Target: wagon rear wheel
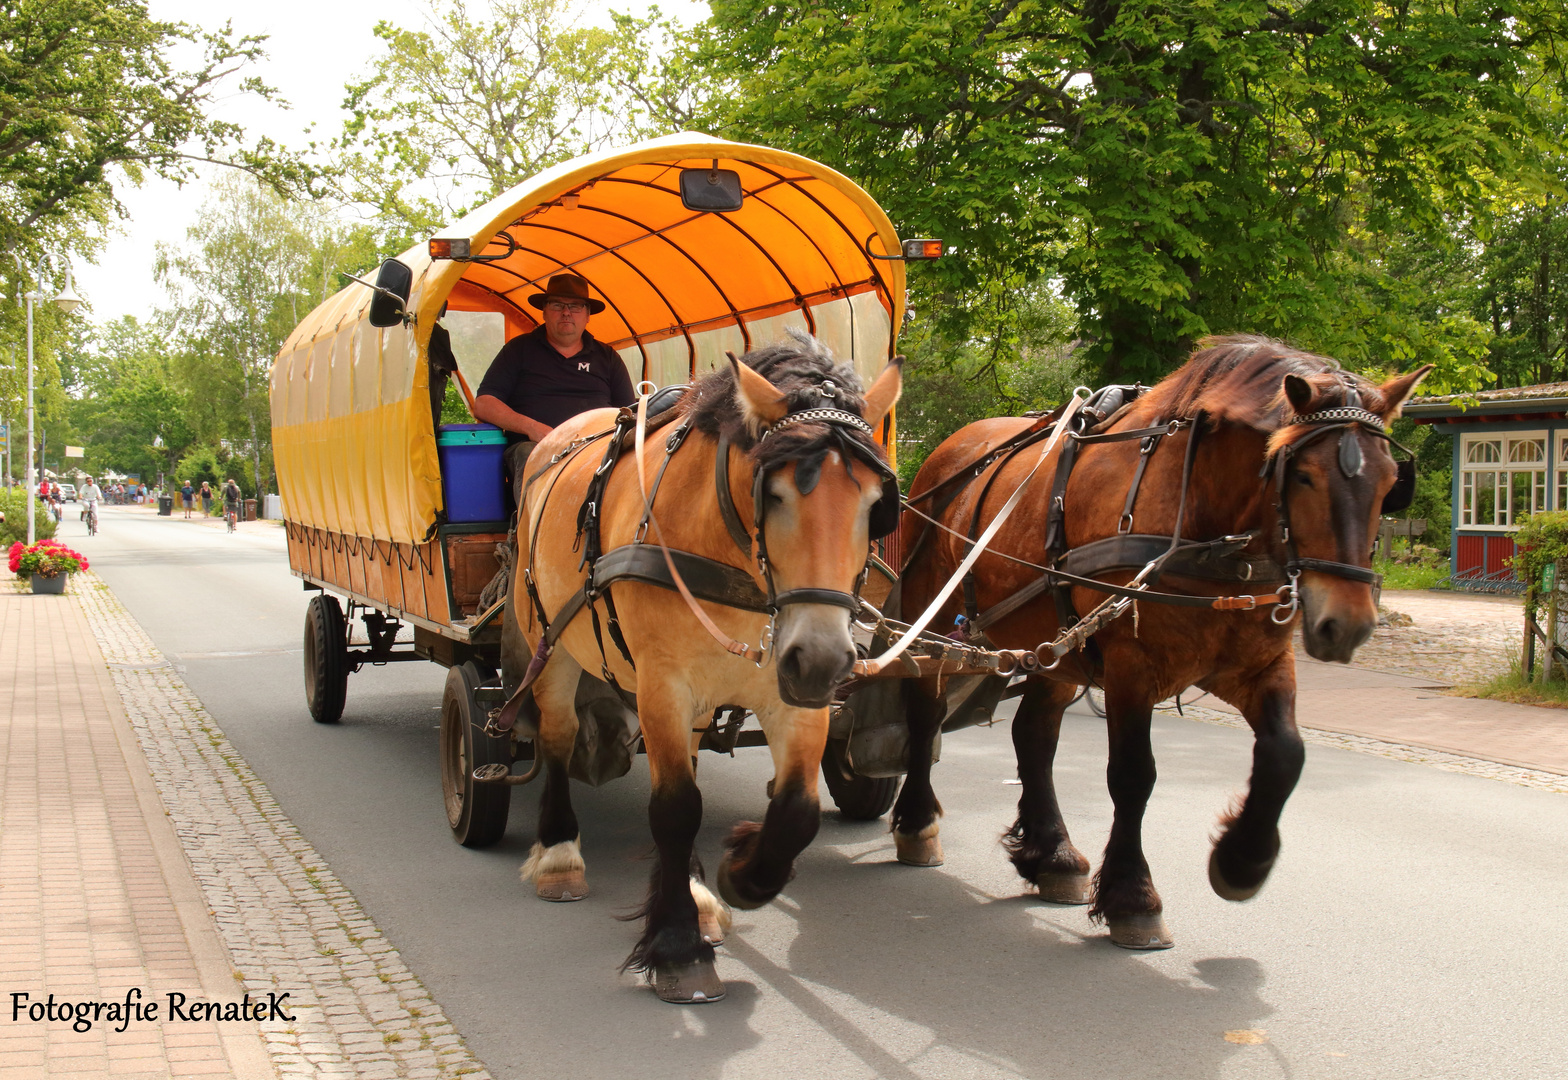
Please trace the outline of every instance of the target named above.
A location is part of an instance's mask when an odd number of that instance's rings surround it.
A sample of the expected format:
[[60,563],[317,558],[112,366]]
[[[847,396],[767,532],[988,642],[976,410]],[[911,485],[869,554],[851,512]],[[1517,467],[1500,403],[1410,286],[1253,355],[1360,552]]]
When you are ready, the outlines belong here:
[[311,716],[317,723],[330,724],[338,722],[344,710],[349,669],[345,619],[336,598],[323,593],[312,598],[307,609],[304,633],[304,678],[307,703]]
[[510,767],[512,759],[508,737],[493,738],[483,732],[487,713],[476,704],[473,693],[485,681],[472,661],[449,669],[443,696],[440,747],[441,777],[447,820],[459,844],[477,849],[495,844],[506,831],[511,789],[507,784],[474,782],[473,771],[480,766],[497,763]]
[[830,739],[825,748],[822,760],[822,770],[827,788],[841,814],[849,820],[872,820],[880,817],[890,809],[896,799],[899,777],[867,777],[852,773],[848,765],[847,744],[846,740]]

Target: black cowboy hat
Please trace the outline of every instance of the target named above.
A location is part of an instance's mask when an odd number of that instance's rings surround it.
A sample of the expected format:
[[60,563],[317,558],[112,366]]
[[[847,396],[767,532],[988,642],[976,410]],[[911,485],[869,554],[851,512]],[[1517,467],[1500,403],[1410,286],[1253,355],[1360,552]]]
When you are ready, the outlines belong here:
[[561,274],[551,277],[545,292],[528,296],[528,302],[537,309],[543,310],[547,299],[554,298],[581,301],[587,303],[590,314],[597,314],[605,309],[605,303],[589,295],[588,284],[582,277],[571,274]]

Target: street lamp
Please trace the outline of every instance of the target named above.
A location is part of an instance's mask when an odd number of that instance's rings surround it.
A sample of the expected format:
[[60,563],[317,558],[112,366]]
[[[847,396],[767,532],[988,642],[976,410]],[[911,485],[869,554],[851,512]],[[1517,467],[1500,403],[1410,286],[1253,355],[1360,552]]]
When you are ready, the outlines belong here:
[[[27,305],[27,399],[26,404],[28,435],[27,468],[27,542],[30,547],[36,540],[36,488],[39,481],[34,469],[35,437],[33,305],[35,301],[42,298],[36,289],[31,289],[22,296]],[[53,300],[63,314],[71,314],[83,301],[73,290],[71,272],[68,266],[65,272],[65,287]],[[27,271],[18,257],[17,266],[25,275]],[[41,276],[35,268],[31,276],[36,280]]]

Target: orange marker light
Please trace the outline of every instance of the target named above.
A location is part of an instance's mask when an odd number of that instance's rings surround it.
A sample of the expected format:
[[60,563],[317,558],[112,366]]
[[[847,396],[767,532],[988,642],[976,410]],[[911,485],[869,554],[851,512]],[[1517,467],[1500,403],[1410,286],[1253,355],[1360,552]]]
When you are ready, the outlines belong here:
[[469,238],[431,238],[428,243],[428,252],[431,259],[469,259],[471,254]]
[[912,259],[933,259],[941,257],[945,250],[945,242],[940,239],[923,238],[906,240],[901,244],[903,257],[907,260]]

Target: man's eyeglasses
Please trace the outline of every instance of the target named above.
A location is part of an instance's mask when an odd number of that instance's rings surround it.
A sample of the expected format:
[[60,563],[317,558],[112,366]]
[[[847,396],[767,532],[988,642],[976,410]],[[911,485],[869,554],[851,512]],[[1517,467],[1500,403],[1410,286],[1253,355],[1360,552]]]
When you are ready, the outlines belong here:
[[579,314],[588,311],[588,305],[583,302],[568,302],[551,300],[547,302],[545,306],[547,310],[557,314],[566,313]]

